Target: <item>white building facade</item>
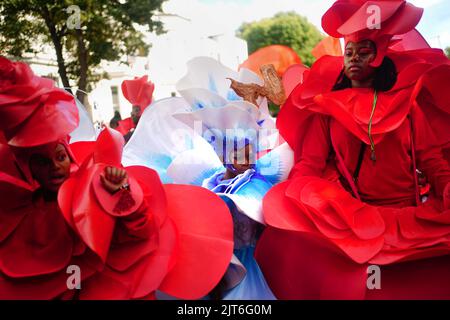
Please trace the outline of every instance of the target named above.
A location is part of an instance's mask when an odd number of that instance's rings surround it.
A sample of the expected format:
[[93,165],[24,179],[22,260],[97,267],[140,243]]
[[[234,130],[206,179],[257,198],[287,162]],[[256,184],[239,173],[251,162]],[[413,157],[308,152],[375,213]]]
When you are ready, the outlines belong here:
[[88,97],[89,102],[92,108],[93,121],[108,124],[115,111],[119,111],[123,119],[129,117],[132,106],[124,97],[121,90],[121,82],[146,75],[155,85],[154,100],[178,95],[175,86],[178,80],[182,78],[187,72],[186,66],[188,61],[197,56],[206,56],[216,59],[228,67],[235,70],[248,58],[247,42],[232,35],[210,35],[206,32],[200,32],[195,26],[195,22],[181,16],[170,14],[159,15],[167,32],[161,35],[146,34],[147,41],[151,46],[148,57],[130,57],[126,64],[117,62],[113,63],[108,63],[103,66],[109,77],[98,82]]
[[[148,57],[124,57],[118,62],[104,62],[99,69],[108,75],[108,79],[103,79],[96,83],[92,91],[88,93],[88,99],[91,109],[91,115],[94,122],[108,125],[116,110],[120,112],[122,119],[129,117],[132,107],[122,94],[121,85],[123,81],[147,75],[155,85],[154,100],[178,95],[175,88],[176,82],[187,73],[186,65],[188,61],[197,56],[205,56],[213,58],[230,68],[236,70],[248,57],[247,41],[238,38],[231,34],[210,34],[205,30],[198,28],[196,22],[184,17],[174,14],[162,14],[157,17],[163,22],[166,33],[159,35],[146,33],[146,40],[151,46]],[[47,47],[34,57],[30,57],[27,61],[36,74],[54,79],[61,88],[62,86],[58,72],[56,58],[52,47]]]

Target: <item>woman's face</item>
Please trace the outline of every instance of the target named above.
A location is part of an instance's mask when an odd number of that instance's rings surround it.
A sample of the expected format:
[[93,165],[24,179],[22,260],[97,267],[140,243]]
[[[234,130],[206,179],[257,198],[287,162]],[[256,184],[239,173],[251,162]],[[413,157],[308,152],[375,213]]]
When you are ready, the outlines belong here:
[[356,42],[348,42],[346,46],[344,57],[344,73],[352,82],[352,87],[368,87],[372,86],[376,68],[373,67],[369,64],[374,61],[376,57],[376,48],[374,43],[369,40],[366,40],[355,43]]
[[48,145],[36,148],[36,151],[33,152],[30,158],[30,169],[34,179],[36,179],[44,190],[53,192],[57,192],[65,180],[69,178],[71,160],[65,148],[62,144]]

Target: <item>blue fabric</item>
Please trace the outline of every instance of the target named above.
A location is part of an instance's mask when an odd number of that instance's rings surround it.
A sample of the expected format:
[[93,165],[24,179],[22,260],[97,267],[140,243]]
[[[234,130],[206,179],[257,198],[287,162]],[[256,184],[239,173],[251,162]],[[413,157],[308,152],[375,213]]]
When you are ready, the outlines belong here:
[[239,285],[225,293],[223,300],[276,300],[265,279],[254,257],[255,246],[247,246],[239,250],[234,251],[235,256],[238,258],[245,267],[247,271],[246,275]]
[[239,96],[238,96],[234,90],[230,89],[227,94],[226,100],[227,99],[229,101],[241,101],[244,99]]
[[218,168],[211,168],[207,170],[200,173],[194,180],[190,182],[191,185],[202,186],[203,182],[209,177],[216,175],[218,172],[219,174],[223,172],[223,168],[221,167]]
[[256,199],[262,201],[266,193],[271,189],[273,185],[269,182],[261,175],[257,172],[255,172],[246,183],[243,183],[235,188],[233,193],[243,197]]
[[254,169],[249,169],[244,173],[239,175],[232,179],[224,180],[223,179],[225,172],[218,172],[211,177],[205,180],[203,186],[215,193],[222,193],[235,194],[239,188],[247,183],[249,183],[256,172]]
[[171,163],[172,161],[171,157],[167,156],[168,155],[156,154],[150,154],[145,160],[145,161],[142,165],[146,166],[146,167],[154,169],[158,174],[160,178],[162,183],[165,184],[172,183],[173,181],[167,174],[167,169]]
[[[229,208],[233,218],[235,248],[234,253],[245,267],[247,271],[246,275],[239,285],[224,294],[224,300],[274,300],[276,299],[266,282],[262,273],[254,257],[254,252],[257,241],[262,230],[263,226],[240,212],[234,202],[230,199],[226,197],[222,197]],[[271,185],[260,175],[253,169],[249,169],[244,173],[239,175],[233,179],[223,180],[224,172],[218,172],[210,178],[205,180],[203,186],[216,193],[227,194],[236,194],[257,199],[261,201],[266,192],[270,189]]]
[[210,73],[208,76],[209,80],[208,87],[208,89],[213,92],[217,94],[219,94],[214,78]]
[[256,167],[259,173],[264,176],[266,180],[274,185],[280,183],[284,171],[290,171],[290,168],[283,167],[283,162],[281,158],[281,155],[277,153],[272,151],[262,157],[256,161]]
[[268,181],[254,169],[249,169],[244,173],[237,176],[233,179],[223,180],[223,177],[226,171],[220,171],[204,181],[203,187],[207,188],[215,193],[234,194],[258,199],[262,200],[265,194],[273,185]]

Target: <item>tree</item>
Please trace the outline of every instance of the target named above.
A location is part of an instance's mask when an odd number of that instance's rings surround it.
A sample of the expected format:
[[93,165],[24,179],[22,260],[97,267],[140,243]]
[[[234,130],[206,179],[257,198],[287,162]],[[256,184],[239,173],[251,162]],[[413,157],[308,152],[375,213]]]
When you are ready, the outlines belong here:
[[271,45],[279,44],[289,46],[298,53],[304,64],[310,66],[315,60],[310,51],[320,42],[323,37],[317,28],[309,22],[305,17],[301,16],[294,12],[288,12],[286,13],[278,13],[272,18],[265,19],[251,23],[244,23],[239,29],[237,35],[248,42],[249,52],[250,54],[261,48]]
[[150,46],[144,42],[144,34],[136,29],[138,25],[145,26],[147,31],[163,32],[163,27],[161,22],[153,20],[154,14],[160,12],[162,4],[165,0],[85,0],[72,1],[66,0],[2,0],[0,4],[0,54],[12,56],[21,59],[27,53],[35,53],[39,51],[38,44],[51,44],[54,48],[57,60],[59,74],[65,88],[72,87],[71,79],[79,89],[77,96],[83,103],[85,96],[83,92],[90,90],[90,85],[99,78],[95,71],[102,61],[116,61],[125,55],[146,54]]
[[450,47],[447,47],[445,50],[445,52],[448,58],[450,59]]

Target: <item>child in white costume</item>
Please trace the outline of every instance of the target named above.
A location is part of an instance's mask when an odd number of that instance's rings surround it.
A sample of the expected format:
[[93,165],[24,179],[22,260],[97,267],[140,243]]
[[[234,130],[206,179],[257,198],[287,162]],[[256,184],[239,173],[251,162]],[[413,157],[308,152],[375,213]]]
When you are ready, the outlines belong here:
[[[145,111],[133,136],[125,148],[123,162],[127,165],[145,165],[158,171],[164,183],[173,183],[201,185],[218,194],[229,206],[235,225],[235,258],[224,280],[227,285],[223,299],[255,299],[262,300],[275,299],[252,255],[260,232],[264,226],[262,211],[262,198],[273,185],[286,179],[293,162],[293,153],[286,143],[277,147],[278,136],[274,121],[269,115],[266,98],[261,97],[257,99],[257,105],[243,100],[230,88],[230,78],[245,83],[263,84],[257,75],[245,69],[235,72],[225,67],[215,60],[208,58],[195,58],[188,63],[188,74],[178,82],[177,89],[183,98],[170,98],[156,102]],[[258,158],[263,152],[268,152],[263,156]],[[243,266],[247,272],[244,277]]]

